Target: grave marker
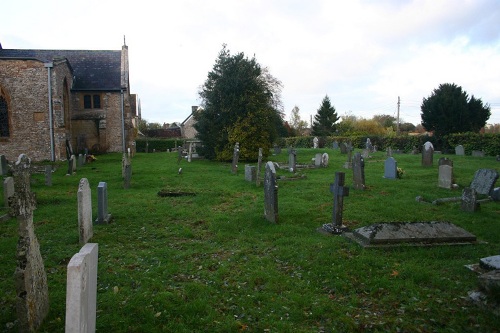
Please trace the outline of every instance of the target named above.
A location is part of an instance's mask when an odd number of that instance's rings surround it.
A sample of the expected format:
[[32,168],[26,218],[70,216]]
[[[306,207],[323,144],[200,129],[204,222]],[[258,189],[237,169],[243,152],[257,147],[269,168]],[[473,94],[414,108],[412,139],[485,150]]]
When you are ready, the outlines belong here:
[[98,216],[95,222],[98,224],[107,224],[111,222],[112,216],[112,215],[108,213],[107,190],[107,183],[105,182],[99,182],[98,187]]
[[6,157],[4,155],[0,155],[0,175],[2,176],[6,176],[8,172],[8,165]]
[[451,189],[453,185],[453,167],[449,165],[445,164],[439,166],[438,179],[438,187],[447,189]]
[[238,167],[239,151],[239,143],[237,142],[234,147],[233,152],[233,157],[231,171],[234,174],[238,173],[237,172]]
[[321,160],[321,164],[323,167],[327,167],[329,163],[329,157],[328,153],[323,153]]
[[262,159],[263,155],[262,148],[259,148],[258,156],[258,160],[256,174],[256,186],[260,186],[260,177],[262,165]]
[[431,142],[427,141],[423,146],[422,153],[422,166],[426,167],[434,165],[433,164],[433,158],[434,150],[433,146]]
[[72,257],[67,267],[67,282],[65,330],[66,333],[91,333],[96,331],[96,309],[97,287],[98,253],[98,243],[88,243],[83,246],[79,252]]
[[347,169],[352,169],[352,152],[350,149],[347,153],[347,160],[344,164],[344,168]]
[[46,165],[45,168],[45,185],[48,186],[52,186],[52,166],[50,165]]
[[313,148],[316,149],[318,148],[318,143],[319,141],[317,137],[314,137],[313,140]]
[[265,202],[264,212],[265,218],[269,221],[273,223],[278,223],[278,216],[279,218],[278,209],[278,188],[275,169],[273,164],[270,160],[266,164],[264,182],[264,204]]
[[474,157],[485,157],[485,155],[484,151],[473,150],[471,154]]
[[364,160],[360,153],[356,153],[354,156],[353,163],[353,185],[355,189],[364,190],[366,186],[365,185],[364,163]]
[[321,153],[317,153],[315,156],[315,167],[320,167],[321,165],[322,159],[322,155]]
[[341,228],[343,227],[342,219],[343,211],[343,198],[349,195],[349,188],[344,186],[345,184],[345,173],[341,172],[335,172],[335,179],[334,183],[330,185],[330,191],[333,195],[334,204],[333,205],[332,220],[332,224],[334,227]]
[[80,244],[84,244],[88,242],[88,240],[92,238],[93,234],[92,215],[92,210],[91,191],[87,177],[80,180],[78,191],[77,193],[78,211],[78,218],[79,240]]
[[15,192],[14,183],[14,178],[12,177],[7,177],[3,182],[3,191],[4,201],[4,205],[7,209],[9,206],[9,198],[13,196]]
[[455,147],[455,154],[459,156],[464,156],[465,154],[464,147],[461,145],[459,145]]
[[470,185],[471,188],[475,189],[478,194],[489,195],[493,189],[496,181],[498,179],[499,175],[497,171],[493,169],[480,169],[476,171],[476,172],[472,181]]
[[440,157],[442,158],[439,158],[438,162],[438,166],[445,165],[447,165],[453,167],[453,161],[451,159],[444,157]]
[[293,173],[297,172],[296,171],[296,150],[292,148],[290,148],[289,151],[289,171]]
[[332,145],[332,148],[335,150],[339,149],[339,145],[337,141],[334,141]]
[[245,180],[251,182],[255,182],[256,174],[256,167],[248,164],[246,164],[245,167]]
[[477,201],[476,191],[472,188],[464,188],[462,194],[462,198],[461,207],[463,211],[472,212],[476,212],[479,208],[479,204]]
[[131,164],[126,164],[125,167],[124,188],[125,189],[129,189],[130,187],[131,180],[132,174],[132,168]]
[[17,299],[17,303],[16,307],[19,323],[20,332],[36,331],[43,321],[49,310],[49,304],[47,279],[43,261],[40,252],[39,244],[34,230],[33,217],[33,211],[36,207],[35,195],[31,192],[30,185],[30,169],[31,161],[26,155],[21,154],[15,164],[13,169],[15,194],[10,199],[9,205],[11,209],[11,215],[16,216],[19,227],[18,231],[19,237],[16,256],[17,260],[17,266],[14,274],[15,280]]
[[388,157],[385,162],[384,165],[384,178],[389,179],[396,179],[397,177],[397,161],[392,157]]

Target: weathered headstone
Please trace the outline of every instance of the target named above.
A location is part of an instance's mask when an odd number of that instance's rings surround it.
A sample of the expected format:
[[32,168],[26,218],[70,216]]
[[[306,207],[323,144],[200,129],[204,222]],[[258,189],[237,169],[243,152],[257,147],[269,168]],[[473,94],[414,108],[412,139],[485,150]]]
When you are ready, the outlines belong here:
[[290,148],[289,151],[289,171],[295,173],[296,171],[296,150],[292,148]]
[[2,176],[6,176],[8,172],[8,165],[6,157],[4,155],[0,155],[0,175]]
[[463,189],[462,196],[461,207],[463,211],[472,212],[476,212],[479,208],[479,204],[477,201],[476,191],[472,188],[467,188],[467,187]]
[[96,312],[97,290],[98,251],[98,243],[88,243],[83,246],[79,252],[72,257],[67,267],[66,307],[65,332],[91,333],[96,331]]
[[192,160],[193,146],[193,142],[191,142],[189,143],[188,156],[188,162],[191,162]]
[[388,157],[392,157],[392,148],[390,147],[388,147],[386,151],[386,156]]
[[84,163],[83,161],[84,161],[83,155],[81,154],[79,154],[78,157],[78,167],[82,167]]
[[337,141],[335,141],[332,143],[332,147],[334,150],[339,149],[339,145]]
[[68,139],[66,139],[66,148],[67,160],[69,160],[73,154],[73,150],[72,148],[71,141]]
[[343,198],[349,195],[349,188],[344,186],[345,184],[345,173],[341,172],[335,172],[335,178],[334,183],[330,185],[330,191],[333,195],[334,205],[333,203],[332,221],[332,225],[338,228],[344,227],[343,226],[342,218],[343,214]]
[[370,154],[370,150],[368,149],[363,149],[362,153],[362,157],[366,159],[370,157],[369,152]]
[[344,168],[347,169],[352,169],[352,152],[350,149],[347,153],[347,160],[344,164]]
[[366,186],[365,185],[364,161],[364,160],[360,153],[355,153],[353,160],[353,186],[355,189],[364,190]]
[[245,180],[251,182],[255,182],[256,174],[256,167],[248,164],[246,164],[245,167]]
[[322,159],[322,155],[321,153],[317,153],[316,155],[315,153],[315,160],[314,158],[315,163],[315,167],[320,167],[321,165]]
[[98,224],[109,224],[112,218],[112,215],[108,213],[107,188],[107,183],[105,182],[99,182],[98,187],[98,216],[95,222]]
[[388,157],[385,162],[384,165],[384,178],[389,179],[396,179],[397,177],[397,161],[392,157]]
[[266,163],[264,182],[264,212],[265,218],[269,221],[274,223],[278,223],[278,216],[279,218],[278,209],[278,188],[276,176],[276,172],[273,163],[270,161]]
[[82,178],[80,181],[78,190],[77,194],[78,210],[78,218],[79,240],[80,244],[86,244],[93,235],[92,212],[92,208],[91,191],[89,183],[87,178]]
[[433,146],[431,142],[427,141],[423,146],[422,153],[422,166],[432,166],[433,164],[433,158],[434,150]]
[[453,166],[447,165],[448,164],[443,164],[439,166],[438,177],[438,185],[440,188],[451,189],[453,185]]
[[471,154],[474,157],[484,157],[485,155],[484,151],[473,150]]
[[318,143],[319,141],[317,137],[314,137],[313,140],[313,148],[316,149],[318,148]]
[[465,154],[464,147],[461,145],[459,145],[455,147],[455,154],[459,156],[464,156]]
[[367,138],[365,145],[365,149],[369,150],[368,151],[368,153],[373,151],[373,148],[370,138]]
[[49,310],[49,304],[47,279],[43,261],[40,252],[39,244],[34,230],[33,217],[33,211],[36,207],[36,199],[30,188],[30,167],[31,161],[26,155],[21,154],[15,164],[13,169],[15,193],[10,199],[11,215],[16,216],[19,227],[18,231],[19,235],[16,258],[17,258],[17,266],[15,272],[15,281],[17,298],[17,302],[16,306],[19,324],[19,328],[21,332],[36,331],[43,321]]
[[450,159],[446,157],[443,157],[439,158],[438,162],[438,166],[445,165],[447,165],[453,167],[453,161]]
[[329,163],[329,157],[328,153],[323,153],[322,156],[321,160],[321,164],[323,167],[327,167]]
[[71,156],[72,166],[72,173],[75,173],[77,170],[77,165],[76,156],[74,155]]
[[45,185],[48,186],[52,186],[52,166],[50,165],[46,165],[45,168]]
[[181,161],[183,157],[183,147],[181,146],[177,146],[178,157],[177,161],[178,165]]
[[234,174],[238,173],[237,172],[238,167],[239,151],[239,143],[237,142],[234,147],[233,152],[233,157],[231,171]]
[[256,174],[256,186],[260,186],[260,176],[262,167],[263,149],[261,148],[259,148],[258,156],[258,160]]
[[73,170],[73,159],[74,157],[75,156],[71,155],[68,160],[68,166],[67,175],[72,175],[74,171]]
[[499,175],[497,171],[493,169],[480,169],[476,171],[476,172],[470,186],[472,188],[479,194],[485,195],[489,195],[493,189],[496,181],[498,179]]
[[14,184],[14,180],[13,177],[7,177],[3,182],[3,188],[4,204],[7,209],[9,206],[9,198],[13,196],[15,192]]

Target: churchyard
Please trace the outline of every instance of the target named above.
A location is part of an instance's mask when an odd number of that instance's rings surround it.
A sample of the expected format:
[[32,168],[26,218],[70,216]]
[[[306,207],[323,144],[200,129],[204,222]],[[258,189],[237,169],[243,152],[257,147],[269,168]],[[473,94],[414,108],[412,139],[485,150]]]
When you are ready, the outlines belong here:
[[[499,169],[500,163],[495,157],[466,156],[434,154],[433,165],[424,167],[421,154],[391,154],[403,176],[397,179],[385,169],[387,152],[372,152],[364,160],[364,187],[353,186],[353,170],[345,167],[348,154],[330,148],[296,149],[297,178],[290,171],[287,149],[283,148],[279,154],[269,156],[267,160],[276,162],[278,220],[274,224],[264,217],[264,169],[260,170],[261,182],[247,181],[244,162],[235,165],[196,159],[178,159],[178,153],[139,153],[131,159],[125,182],[121,154],[101,155],[94,162],[81,165],[69,176],[67,163],[57,164],[48,184],[44,171],[31,174],[31,189],[36,195],[36,208],[33,212],[33,221],[47,278],[50,309],[40,328],[40,332],[63,332],[65,328],[68,263],[83,247],[79,230],[78,198],[81,179],[86,178],[91,191],[92,220],[98,219],[98,193],[106,182],[108,221],[94,224],[90,242],[98,244],[96,329],[102,332],[331,332],[335,331],[472,332],[494,332],[500,329],[500,317],[491,305],[483,306],[470,301],[468,293],[478,289],[478,274],[464,266],[478,263],[481,258],[500,254],[500,202],[481,202],[478,210],[465,212],[460,201],[431,203],[440,198],[460,197],[478,169]],[[330,187],[337,172],[344,172],[348,194],[343,197],[342,224],[351,230],[382,222],[449,222],[476,236],[477,243],[463,245],[365,247],[345,237],[317,232],[322,225],[332,222],[333,196]],[[0,331],[15,332],[19,330],[16,308],[16,286],[14,280],[19,225],[15,217],[0,223]],[[438,178],[438,160],[441,156],[453,160],[453,178],[456,188],[444,188]],[[319,153],[328,153],[327,166],[318,166],[312,159]]]

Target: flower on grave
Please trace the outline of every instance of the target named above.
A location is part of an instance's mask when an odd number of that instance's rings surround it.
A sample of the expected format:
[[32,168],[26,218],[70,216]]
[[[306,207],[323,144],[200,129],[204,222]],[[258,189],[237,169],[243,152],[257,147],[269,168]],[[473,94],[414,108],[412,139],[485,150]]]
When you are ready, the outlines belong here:
[[92,162],[97,160],[97,158],[93,155],[87,155],[87,162]]
[[397,168],[397,178],[401,179],[403,175],[405,172],[402,168],[398,167]]

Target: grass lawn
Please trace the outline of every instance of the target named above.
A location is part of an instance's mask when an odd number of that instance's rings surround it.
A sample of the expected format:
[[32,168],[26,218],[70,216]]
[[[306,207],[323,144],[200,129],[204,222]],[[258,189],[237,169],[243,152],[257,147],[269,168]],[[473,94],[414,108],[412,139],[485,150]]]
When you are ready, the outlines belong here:
[[[383,179],[385,154],[380,151],[365,161],[366,191],[352,190],[344,200],[344,223],[352,229],[380,222],[415,221],[449,221],[476,235],[481,242],[475,245],[365,249],[341,236],[325,236],[315,229],[331,221],[333,200],[329,188],[336,170],[346,172],[346,186],[352,185],[352,171],[342,168],[347,156],[330,149],[297,149],[298,164],[310,163],[316,152],[329,152],[330,164],[325,168],[298,170],[307,177],[293,181],[279,181],[279,224],[272,224],[264,219],[263,188],[244,180],[244,163],[240,163],[238,175],[231,174],[231,164],[198,160],[177,162],[177,153],[137,154],[132,161],[131,189],[124,189],[121,174],[121,154],[99,155],[97,161],[83,166],[72,176],[66,176],[67,166],[62,163],[52,176],[52,187],[45,186],[44,174],[32,175],[32,190],[37,195],[37,209],[34,213],[34,221],[49,284],[50,310],[40,332],[63,332],[65,319],[66,267],[71,257],[79,251],[77,223],[77,192],[80,179],[86,177],[91,185],[94,219],[97,214],[97,184],[102,181],[107,182],[109,212],[114,217],[110,225],[94,225],[94,236],[91,241],[99,244],[97,311],[97,332],[349,332],[353,331],[408,332],[499,332],[500,318],[468,301],[467,292],[477,288],[477,276],[463,265],[478,263],[480,258],[500,254],[500,202],[485,203],[477,213],[462,213],[459,202],[436,205],[415,202],[416,196],[421,195],[428,200],[461,195],[461,189],[470,183],[476,170],[480,168],[498,169],[500,165],[493,157],[447,156],[453,160],[455,180],[460,190],[439,189],[437,160],[441,155],[434,155],[434,167],[421,167],[421,155],[393,155],[404,172],[403,179],[391,180]],[[17,221],[11,219],[0,224],[0,331],[17,332],[13,275],[16,265]],[[196,196],[158,197],[160,190],[194,192]],[[279,156],[269,156],[269,160],[286,163],[287,157],[285,148]],[[279,175],[291,175],[285,170],[278,170]]]

